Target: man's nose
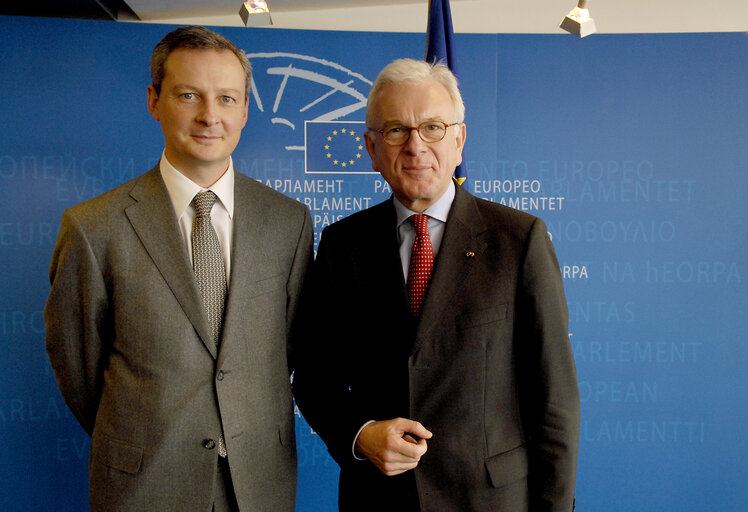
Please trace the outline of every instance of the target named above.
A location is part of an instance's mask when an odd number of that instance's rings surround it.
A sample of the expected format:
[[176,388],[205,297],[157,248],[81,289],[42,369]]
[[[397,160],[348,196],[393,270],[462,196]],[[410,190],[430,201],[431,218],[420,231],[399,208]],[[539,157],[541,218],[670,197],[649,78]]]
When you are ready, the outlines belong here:
[[416,153],[425,150],[426,143],[421,137],[418,127],[409,127],[409,136],[405,143],[405,150],[411,152]]
[[217,114],[217,108],[212,102],[206,101],[207,102],[202,102],[197,116],[197,120],[202,123],[208,125],[212,125],[217,123],[219,118]]

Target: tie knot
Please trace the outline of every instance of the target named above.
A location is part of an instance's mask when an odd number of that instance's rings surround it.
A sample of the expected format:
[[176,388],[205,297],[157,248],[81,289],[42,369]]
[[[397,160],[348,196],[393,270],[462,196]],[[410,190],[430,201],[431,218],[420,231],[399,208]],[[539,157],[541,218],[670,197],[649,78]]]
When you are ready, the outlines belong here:
[[212,191],[208,190],[197,193],[193,199],[192,204],[198,217],[210,216],[213,205],[218,197]]
[[411,222],[416,230],[418,236],[422,236],[428,233],[428,222],[429,216],[422,214],[415,214],[410,217]]

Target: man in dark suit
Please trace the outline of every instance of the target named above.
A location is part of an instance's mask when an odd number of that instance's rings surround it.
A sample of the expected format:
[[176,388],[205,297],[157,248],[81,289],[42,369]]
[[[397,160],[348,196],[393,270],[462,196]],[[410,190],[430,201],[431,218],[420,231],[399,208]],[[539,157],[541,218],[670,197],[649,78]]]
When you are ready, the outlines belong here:
[[65,212],[50,269],[52,287],[45,310],[47,349],[62,395],[85,431],[92,436],[89,469],[91,511],[294,511],[296,484],[296,456],[289,359],[298,304],[306,271],[312,260],[312,224],[307,208],[235,171],[231,157],[247,119],[250,67],[245,53],[223,37],[202,27],[183,27],[170,33],[155,47],[151,63],[152,85],[148,87],[148,109],[162,127],[166,146],[158,166],[139,177]]
[[451,177],[460,160],[466,136],[463,103],[454,77],[446,67],[403,58],[388,65],[373,84],[366,113],[366,145],[374,166],[391,186],[394,198],[331,225],[323,232],[313,272],[314,332],[294,376],[294,393],[302,412],[341,467],[339,497],[340,511],[569,511],[573,509],[579,423],[579,397],[568,333],[568,315],[558,263],[544,224],[539,218],[474,197],[453,183]]

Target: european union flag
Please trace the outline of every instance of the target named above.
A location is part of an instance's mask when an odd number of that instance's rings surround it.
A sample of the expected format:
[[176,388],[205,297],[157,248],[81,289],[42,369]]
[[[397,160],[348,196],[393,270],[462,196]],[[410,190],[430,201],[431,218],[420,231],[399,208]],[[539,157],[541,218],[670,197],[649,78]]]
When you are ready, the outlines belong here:
[[305,121],[305,139],[306,173],[374,173],[364,143],[365,122],[341,121],[323,122]]
[[[453,30],[449,0],[430,0],[429,4],[425,58],[427,62],[441,61],[459,78],[457,70],[456,59],[453,38]],[[462,185],[467,176],[462,163],[455,169],[454,180],[458,185]]]

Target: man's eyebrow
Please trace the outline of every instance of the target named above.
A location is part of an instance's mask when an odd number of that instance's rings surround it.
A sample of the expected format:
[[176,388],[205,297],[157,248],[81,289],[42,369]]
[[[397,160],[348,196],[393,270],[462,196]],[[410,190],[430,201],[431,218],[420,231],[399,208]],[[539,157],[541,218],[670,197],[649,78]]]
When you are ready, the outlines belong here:
[[[172,90],[192,90],[200,92],[202,90],[200,87],[186,83],[178,83],[173,85]],[[230,93],[235,94],[243,94],[243,89],[228,87],[222,88],[217,91],[220,94],[226,94]]]
[[[433,122],[434,121],[445,122],[441,116],[430,116],[418,121],[418,125],[425,123]],[[384,126],[401,125],[405,126],[407,124],[402,121],[398,119],[388,120],[384,121]]]
[[219,89],[218,93],[222,94],[226,94],[228,93],[235,94],[243,94],[244,90],[245,89],[229,88],[225,88],[223,89]]

